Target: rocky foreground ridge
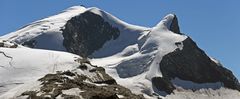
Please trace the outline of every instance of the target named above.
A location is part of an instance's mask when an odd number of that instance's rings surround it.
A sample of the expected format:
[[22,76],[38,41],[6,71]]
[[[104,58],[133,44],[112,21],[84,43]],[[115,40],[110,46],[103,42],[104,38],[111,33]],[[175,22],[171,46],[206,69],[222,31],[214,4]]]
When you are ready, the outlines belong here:
[[[48,74],[38,80],[40,83],[41,88],[32,90],[28,90],[22,93],[19,97],[26,97],[29,99],[44,99],[48,98],[53,99],[57,98],[72,99],[144,99],[143,95],[138,95],[134,94],[128,89],[118,84],[117,83],[112,77],[107,74],[106,73],[104,68],[91,65],[91,64],[84,59],[77,59],[77,61],[81,63],[78,68],[75,69],[71,71],[58,71],[57,73],[53,74]],[[84,73],[81,72],[83,71]]]

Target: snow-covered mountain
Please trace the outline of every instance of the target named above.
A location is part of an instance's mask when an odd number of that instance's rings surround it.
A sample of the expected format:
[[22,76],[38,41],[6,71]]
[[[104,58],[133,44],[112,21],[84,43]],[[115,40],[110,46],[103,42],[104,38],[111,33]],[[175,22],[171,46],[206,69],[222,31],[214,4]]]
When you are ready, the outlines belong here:
[[[0,98],[6,98],[49,97],[66,98],[66,96],[75,96],[79,98],[87,98],[91,99],[95,96],[103,96],[113,98],[127,98],[131,99],[148,98],[167,98],[165,99],[180,98],[202,99],[209,98],[215,99],[224,98],[233,98],[237,99],[240,95],[240,84],[231,71],[223,67],[219,61],[206,55],[196,44],[191,38],[181,32],[178,23],[176,15],[170,14],[166,16],[154,27],[145,27],[129,24],[102,10],[94,7],[90,8],[86,8],[81,6],[74,6],[56,15],[31,23],[16,31],[0,37],[1,40],[0,45],[0,67]],[[92,86],[97,90],[106,89],[110,94],[105,93],[101,91],[102,94],[96,91],[92,91],[91,87],[81,87],[81,85]],[[114,86],[129,93],[129,94],[118,91],[111,90]],[[58,86],[71,86],[63,81],[67,81],[76,86],[63,88]],[[87,79],[80,79],[81,84],[76,83],[82,75]],[[116,81],[116,83],[109,83],[109,81]],[[42,90],[47,88],[51,91]],[[100,69],[99,65],[105,69]],[[81,62],[87,58],[87,61]],[[94,69],[94,72],[90,72]]]

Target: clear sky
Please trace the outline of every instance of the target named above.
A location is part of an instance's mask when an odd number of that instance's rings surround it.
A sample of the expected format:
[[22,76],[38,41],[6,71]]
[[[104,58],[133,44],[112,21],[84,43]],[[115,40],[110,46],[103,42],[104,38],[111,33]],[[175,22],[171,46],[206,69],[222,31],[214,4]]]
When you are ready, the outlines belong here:
[[48,16],[56,14],[69,7],[76,5],[84,5],[87,7],[97,7],[104,10],[129,23],[139,25],[151,27],[155,25],[160,21],[162,17],[169,13],[175,13],[178,17],[181,31],[186,34],[192,37],[197,43],[208,55],[216,58],[222,62],[228,69],[232,70],[235,75],[240,79],[240,38],[240,29],[240,0],[0,0],[0,36],[5,34],[16,30],[25,25],[29,23]]

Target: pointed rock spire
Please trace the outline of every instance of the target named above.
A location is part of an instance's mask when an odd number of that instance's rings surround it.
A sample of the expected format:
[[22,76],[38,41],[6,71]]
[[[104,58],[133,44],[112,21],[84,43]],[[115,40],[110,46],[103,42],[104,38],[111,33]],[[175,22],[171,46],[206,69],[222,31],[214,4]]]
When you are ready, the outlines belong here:
[[182,34],[179,27],[178,22],[177,16],[174,14],[173,15],[174,17],[173,18],[169,28],[171,28],[169,30],[175,33]]
[[178,22],[177,16],[174,14],[169,14],[165,16],[155,27],[159,28],[163,28],[161,29],[166,28],[171,31],[178,34],[182,34],[179,27]]

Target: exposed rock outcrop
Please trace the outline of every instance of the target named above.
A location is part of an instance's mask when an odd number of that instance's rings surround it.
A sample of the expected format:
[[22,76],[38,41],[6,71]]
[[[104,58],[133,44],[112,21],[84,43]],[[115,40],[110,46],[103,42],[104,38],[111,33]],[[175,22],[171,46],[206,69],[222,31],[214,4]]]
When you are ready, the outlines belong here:
[[[86,66],[86,68],[82,70],[81,68],[72,71],[58,72],[54,74],[48,74],[38,80],[42,83],[40,89],[36,90],[31,90],[23,92],[19,97],[23,96],[28,98],[29,99],[54,99],[58,97],[58,98],[71,99],[120,99],[144,99],[143,95],[137,95],[133,94],[130,90],[117,84],[115,80],[112,77],[105,73],[105,69],[101,67],[96,67],[98,66],[92,67],[90,64],[84,63],[79,66],[79,67]],[[86,73],[86,76],[85,74],[81,74],[77,71],[82,71]]]
[[168,94],[171,94],[173,91],[174,90],[176,89],[169,79],[168,79],[164,77],[156,77],[152,78],[152,83],[157,89],[157,90],[165,92]]
[[175,14],[173,18],[173,19],[170,25],[170,30],[175,33],[182,34],[179,27],[178,22],[177,16]]
[[120,34],[120,32],[117,27],[112,27],[108,22],[104,21],[104,19],[99,15],[93,13],[89,11],[87,11],[83,13],[70,19],[66,24],[64,29],[62,29],[64,39],[63,44],[67,50],[68,51],[79,55],[83,57],[86,57],[90,55],[95,51],[101,48],[104,44],[106,42],[112,39],[117,39]]
[[[220,66],[209,58],[205,53],[205,52],[198,48],[196,44],[192,39],[188,37],[187,39],[182,42],[184,46],[182,50],[181,51],[178,47],[175,51],[168,54],[163,57],[162,60],[159,65],[160,65],[160,69],[162,72],[163,76],[165,80],[164,82],[168,82],[170,83],[170,80],[175,78],[179,78],[183,80],[191,81],[197,83],[210,83],[221,82],[223,83],[225,87],[238,90],[240,91],[240,85],[238,81],[232,73],[231,71],[221,66]],[[157,84],[159,84],[164,81],[159,82],[159,80],[153,79],[153,84],[157,85],[155,86],[161,86]],[[165,91],[169,93],[169,92],[173,91],[174,87],[173,89],[171,86],[167,88],[164,88]],[[181,43],[176,43],[176,45],[181,44]],[[172,85],[173,84],[168,84],[168,85]]]
[[18,44],[11,42],[3,40],[0,40],[0,47],[9,48],[15,48],[19,47]]
[[27,47],[34,48],[36,47],[36,43],[38,43],[34,40],[29,40],[31,41],[27,41],[22,44],[22,45]]

